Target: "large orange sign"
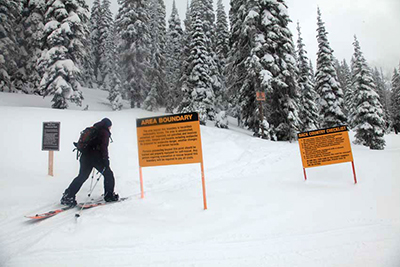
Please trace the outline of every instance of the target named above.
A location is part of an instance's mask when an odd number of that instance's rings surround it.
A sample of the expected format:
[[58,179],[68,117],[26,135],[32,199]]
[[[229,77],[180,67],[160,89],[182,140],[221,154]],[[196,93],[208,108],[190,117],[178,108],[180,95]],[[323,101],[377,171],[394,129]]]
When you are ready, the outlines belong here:
[[139,119],[137,121],[137,129],[139,160],[140,167],[145,167],[177,164],[202,163],[202,152],[199,121],[197,113],[188,113],[186,114],[181,114]]
[[331,128],[299,133],[298,135],[299,143],[303,166],[303,168],[307,168],[332,164],[347,162],[353,162],[353,157],[348,132],[347,126],[340,126]]
[[187,113],[183,114],[179,114],[155,117],[147,118],[137,119],[137,133],[141,190],[141,196],[143,199],[144,195],[142,172],[142,167],[146,167],[179,164],[200,163],[201,167],[203,194],[204,208],[207,209],[204,171],[199,120],[198,113]]

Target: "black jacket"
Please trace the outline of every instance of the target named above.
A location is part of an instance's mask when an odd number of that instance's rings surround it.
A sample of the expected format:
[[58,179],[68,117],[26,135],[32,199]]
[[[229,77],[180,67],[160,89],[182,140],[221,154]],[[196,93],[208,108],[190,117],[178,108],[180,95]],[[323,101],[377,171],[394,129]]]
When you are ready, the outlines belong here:
[[94,151],[97,155],[103,159],[107,159],[109,158],[108,151],[109,140],[111,136],[111,134],[109,130],[105,125],[103,122],[99,122],[92,125],[98,130],[97,143],[96,141],[97,144]]

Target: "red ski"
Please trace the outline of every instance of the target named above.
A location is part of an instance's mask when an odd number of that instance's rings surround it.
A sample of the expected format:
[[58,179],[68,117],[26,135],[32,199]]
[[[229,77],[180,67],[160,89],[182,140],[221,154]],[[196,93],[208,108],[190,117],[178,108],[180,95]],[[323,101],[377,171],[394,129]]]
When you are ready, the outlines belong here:
[[74,208],[73,206],[71,207],[63,207],[58,209],[52,210],[48,212],[45,213],[28,216],[24,216],[27,218],[35,220],[39,220],[44,219],[55,216],[56,215],[70,209]]

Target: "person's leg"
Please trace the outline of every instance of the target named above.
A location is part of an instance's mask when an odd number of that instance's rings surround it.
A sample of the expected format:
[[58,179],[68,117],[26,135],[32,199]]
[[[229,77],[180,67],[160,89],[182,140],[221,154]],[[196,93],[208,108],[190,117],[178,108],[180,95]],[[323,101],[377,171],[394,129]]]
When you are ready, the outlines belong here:
[[80,170],[78,176],[74,179],[66,190],[66,194],[67,193],[69,197],[75,197],[76,193],[79,191],[83,184],[88,178],[93,168],[93,165],[89,156],[82,155],[80,159]]
[[[113,195],[114,191],[115,184],[115,180],[113,172],[109,166],[106,167],[102,161],[100,160],[96,162],[95,167],[99,172],[103,172],[104,182],[104,196],[111,195]],[[103,171],[104,169],[104,173]]]

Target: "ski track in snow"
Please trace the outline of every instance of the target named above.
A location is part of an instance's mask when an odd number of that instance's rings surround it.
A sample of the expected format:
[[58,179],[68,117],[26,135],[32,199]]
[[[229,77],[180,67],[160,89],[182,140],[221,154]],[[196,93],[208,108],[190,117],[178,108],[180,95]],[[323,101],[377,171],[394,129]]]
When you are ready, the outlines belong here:
[[[40,108],[49,104],[50,100],[31,96],[16,98],[14,94],[0,94],[0,113],[13,115],[0,117],[0,123],[7,126],[2,135],[1,151],[6,151],[0,159],[0,193],[3,197],[0,207],[0,267],[71,266],[179,266],[255,266],[400,267],[400,261],[400,136],[393,134],[386,136],[387,146],[384,151],[372,151],[365,147],[353,145],[358,184],[354,185],[351,163],[307,169],[308,180],[304,181],[298,143],[272,142],[251,137],[251,133],[237,127],[232,122],[229,131],[210,126],[201,127],[208,207],[207,211],[203,210],[200,166],[197,164],[143,168],[145,199],[140,197],[135,121],[137,117],[157,116],[161,113],[152,113],[136,109],[112,113],[104,102],[106,92],[87,90],[89,111],[82,112],[77,107],[67,111],[60,111]],[[129,200],[120,203],[84,210],[78,220],[73,216],[79,209],[72,209],[48,219],[32,222],[22,216],[49,211],[56,207],[63,191],[77,173],[79,166],[71,147],[82,129],[106,116],[114,122],[112,131],[114,143],[110,144],[111,165],[116,177],[116,191],[122,196],[132,196]],[[47,177],[47,152],[40,151],[42,121],[61,121],[61,150],[55,153],[55,177]],[[90,183],[89,179],[76,197],[80,202],[86,199]],[[91,196],[96,197],[103,194],[101,181]]]

